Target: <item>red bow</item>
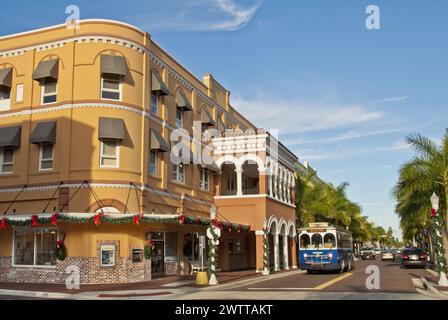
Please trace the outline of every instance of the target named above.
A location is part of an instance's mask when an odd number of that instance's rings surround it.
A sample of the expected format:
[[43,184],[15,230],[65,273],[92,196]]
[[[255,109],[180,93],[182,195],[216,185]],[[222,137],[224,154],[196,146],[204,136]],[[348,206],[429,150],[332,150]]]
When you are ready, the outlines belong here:
[[100,225],[101,223],[101,218],[103,215],[103,213],[97,213],[99,214],[95,215],[94,220],[94,224],[96,225]]
[[6,217],[4,216],[3,215],[2,220],[0,225],[0,229],[6,229],[7,227]]
[[183,216],[182,214],[179,218],[179,222],[180,224],[184,224],[185,218],[184,214]]
[[56,243],[56,246],[58,249],[62,247],[64,243],[63,242],[62,240],[58,240]]
[[437,210],[433,208],[431,210],[431,215],[432,217],[436,217],[437,215]]
[[32,227],[37,227],[38,225],[38,219],[37,215],[33,215],[32,218],[32,219],[31,223]]
[[216,219],[213,220],[213,225],[216,227],[220,226],[218,224],[218,220]]
[[201,222],[200,218],[197,218],[196,222],[197,224],[201,224]]
[[140,225],[140,217],[139,215],[135,215],[133,218],[133,223],[136,225]]
[[57,220],[58,222],[59,215],[58,213],[54,213],[51,217],[51,223],[56,226],[57,224]]

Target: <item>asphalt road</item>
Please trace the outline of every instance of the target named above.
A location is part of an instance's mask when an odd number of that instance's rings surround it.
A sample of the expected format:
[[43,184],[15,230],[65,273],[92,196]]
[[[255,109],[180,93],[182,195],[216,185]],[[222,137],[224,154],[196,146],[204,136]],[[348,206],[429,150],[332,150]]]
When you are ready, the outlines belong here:
[[[414,268],[410,269],[402,268],[400,261],[382,261],[378,256],[376,260],[362,260],[356,261],[354,269],[348,272],[342,274],[331,272],[307,274],[306,272],[276,279],[269,280],[231,289],[253,291],[271,291],[275,290],[282,291],[307,291],[311,290],[325,292],[367,292],[402,293],[417,293],[411,279],[430,275],[427,270]],[[372,265],[378,267],[379,283],[379,289],[371,288],[367,287],[366,282],[372,273],[366,273],[367,268]],[[371,285],[373,281],[368,281]]]

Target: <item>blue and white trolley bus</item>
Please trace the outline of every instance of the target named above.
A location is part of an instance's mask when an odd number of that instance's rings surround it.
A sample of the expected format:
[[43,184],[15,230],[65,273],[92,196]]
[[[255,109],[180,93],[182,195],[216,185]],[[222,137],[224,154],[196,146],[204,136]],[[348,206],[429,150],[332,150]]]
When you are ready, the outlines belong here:
[[341,273],[352,269],[354,265],[353,240],[351,232],[343,228],[325,223],[310,223],[308,227],[299,228],[299,264],[301,269],[311,273],[315,270],[318,271],[329,270],[338,271]]

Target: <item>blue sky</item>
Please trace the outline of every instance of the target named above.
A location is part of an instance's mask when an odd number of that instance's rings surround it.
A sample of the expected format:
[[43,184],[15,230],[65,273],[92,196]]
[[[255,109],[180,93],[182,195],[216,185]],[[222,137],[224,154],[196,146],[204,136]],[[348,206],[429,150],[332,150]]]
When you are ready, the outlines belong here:
[[[398,230],[398,220],[393,212],[394,202],[390,192],[396,180],[399,166],[413,155],[404,143],[405,135],[418,131],[438,141],[448,126],[447,88],[448,76],[448,47],[446,17],[448,10],[448,2],[441,0],[426,1],[420,0],[298,0],[273,1],[269,0],[177,0],[157,1],[153,0],[101,1],[18,1],[4,3],[0,15],[0,34],[8,34],[65,22],[65,7],[71,3],[80,6],[82,19],[93,18],[115,19],[133,24],[149,32],[154,39],[199,77],[209,72],[232,92],[232,104],[257,125],[269,129],[280,129],[281,140],[303,160],[308,160],[322,178],[335,184],[345,181],[350,182],[349,197],[363,206],[365,213],[381,225]],[[367,30],[365,26],[366,6],[376,4],[381,10],[381,30]]]

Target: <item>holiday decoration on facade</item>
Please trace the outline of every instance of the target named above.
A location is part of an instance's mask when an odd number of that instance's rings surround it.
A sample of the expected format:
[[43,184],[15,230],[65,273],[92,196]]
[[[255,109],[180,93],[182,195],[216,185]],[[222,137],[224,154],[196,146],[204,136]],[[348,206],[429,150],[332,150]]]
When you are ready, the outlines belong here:
[[133,219],[133,223],[136,225],[140,225],[140,215],[135,215]]
[[58,213],[54,213],[51,217],[51,224],[56,226],[58,221],[59,215]]
[[210,217],[211,219],[209,228],[207,230],[207,237],[209,240],[209,245],[210,249],[209,253],[210,265],[210,274],[209,285],[218,285],[217,275],[218,253],[219,238],[221,235],[221,228],[217,227],[218,223],[216,217],[216,209],[214,205],[210,208]]
[[[6,215],[2,217],[0,229],[10,226],[14,227],[27,226],[32,226],[33,221],[39,225],[52,225],[64,223],[77,224],[95,224],[96,220],[98,225],[109,224],[135,224],[135,214],[112,214],[102,213],[98,214],[92,213],[43,213],[36,215]],[[181,219],[185,225],[197,225],[206,227],[210,225],[211,220],[207,218],[192,217],[184,215],[182,219],[180,215],[166,214],[143,214],[139,216],[139,224],[179,224]],[[216,219],[211,222],[218,228],[223,228],[237,230],[239,225],[226,222],[220,222]],[[250,225],[241,225],[241,231],[247,231],[250,229]]]
[[66,259],[67,255],[67,250],[65,246],[65,244],[63,240],[59,240],[56,242],[55,255],[58,260],[64,261]]
[[184,216],[183,214],[179,216],[179,222],[180,224],[184,224],[185,222],[185,214]]
[[439,214],[439,199],[435,193],[431,196],[432,210],[436,211],[436,216],[432,215],[432,219],[434,234],[435,258],[435,262],[436,270],[440,275],[439,286],[448,286],[448,280],[446,276],[448,272],[447,260],[446,260],[442,234],[444,226],[441,214]]
[[7,227],[7,221],[5,216],[3,216],[2,219],[0,226],[0,230],[1,229],[5,230]]
[[37,215],[33,215],[31,219],[31,226],[33,227],[37,227],[38,225],[38,217]]
[[269,242],[267,225],[266,220],[263,225],[263,275],[268,275],[270,274],[269,263]]

